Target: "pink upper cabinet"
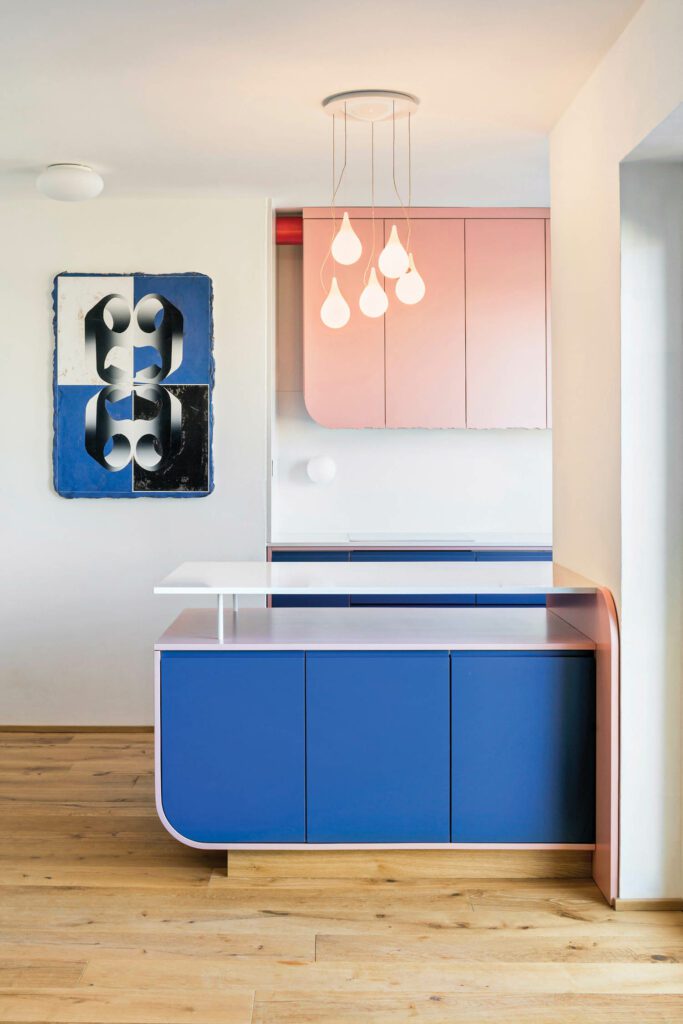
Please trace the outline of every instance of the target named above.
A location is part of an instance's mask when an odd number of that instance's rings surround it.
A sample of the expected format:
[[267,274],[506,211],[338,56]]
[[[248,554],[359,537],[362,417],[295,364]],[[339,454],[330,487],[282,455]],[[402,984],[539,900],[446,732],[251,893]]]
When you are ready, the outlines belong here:
[[[332,428],[384,427],[385,423],[384,344],[384,316],[372,320],[360,312],[358,302],[363,286],[363,275],[372,243],[372,226],[370,220],[353,220],[353,226],[363,245],[363,252],[359,261],[351,266],[334,265],[330,257],[323,271],[323,285],[320,279],[320,268],[331,243],[333,227],[331,219],[305,219],[304,224],[304,303],[303,324],[304,346],[304,400],[310,416],[321,425]],[[320,320],[320,310],[334,272],[337,277],[340,289],[351,310],[350,321],[342,329],[330,329]],[[383,244],[383,219],[378,219],[375,226],[376,240],[375,265]]]
[[[333,228],[329,209],[304,209],[304,394],[307,410],[313,419],[325,427],[543,428],[550,424],[550,263],[548,210],[542,209],[420,209],[411,211],[412,227],[410,246],[427,289],[423,300],[410,307],[396,299],[394,281],[384,282],[390,304],[386,316],[371,320],[360,313],[358,302],[372,242],[372,225],[370,209],[349,210],[354,228],[364,245],[361,259],[352,267],[335,266],[340,288],[351,309],[350,323],[338,330],[328,329],[320,321],[320,308],[333,275],[333,263],[328,259],[321,284],[320,269],[331,242]],[[375,263],[394,222],[405,245],[407,229],[401,210],[382,209],[375,223]]]
[[477,428],[546,427],[546,247],[544,218],[467,220],[465,226],[466,294],[466,348],[467,426]]
[[[426,284],[426,296],[416,305],[404,305],[395,296],[395,282],[389,280],[385,284],[390,303],[386,316],[386,426],[394,427],[465,428],[465,305],[464,220],[414,220],[411,228],[410,247],[418,270]],[[399,219],[397,226],[403,245],[407,244],[407,227]],[[393,221],[386,220],[385,229],[387,238]]]

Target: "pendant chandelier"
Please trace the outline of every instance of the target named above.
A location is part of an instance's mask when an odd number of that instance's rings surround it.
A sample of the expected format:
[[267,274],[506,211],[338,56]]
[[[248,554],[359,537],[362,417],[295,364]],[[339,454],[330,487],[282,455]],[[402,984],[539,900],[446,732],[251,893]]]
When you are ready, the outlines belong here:
[[[378,276],[378,270],[385,280],[395,280],[395,297],[404,304],[414,305],[422,299],[426,290],[425,284],[417,269],[414,255],[411,249],[412,152],[411,141],[411,120],[419,105],[419,100],[410,94],[384,90],[361,90],[332,95],[323,101],[323,109],[332,116],[332,192],[331,196],[332,228],[330,244],[320,271],[322,291],[326,296],[320,309],[321,321],[332,329],[342,328],[349,322],[351,311],[347,298],[341,292],[336,273],[336,265],[349,266],[358,262],[364,254],[361,241],[354,229],[347,211],[343,212],[340,225],[337,218],[336,200],[347,167],[347,133],[349,120],[365,122],[370,125],[370,191],[372,215],[372,240],[369,253],[365,254],[363,287],[357,300],[361,313],[373,319],[384,315],[389,305],[389,298]],[[392,182],[405,222],[402,226],[405,244],[401,239],[397,223],[392,225],[389,237],[381,251],[377,254],[375,214],[375,123],[391,120],[392,132]],[[397,185],[396,158],[396,121],[407,118],[407,151],[408,185],[406,206]],[[337,117],[343,122],[344,150],[341,171],[337,177],[336,160]],[[332,260],[331,279],[326,279],[326,266]]]

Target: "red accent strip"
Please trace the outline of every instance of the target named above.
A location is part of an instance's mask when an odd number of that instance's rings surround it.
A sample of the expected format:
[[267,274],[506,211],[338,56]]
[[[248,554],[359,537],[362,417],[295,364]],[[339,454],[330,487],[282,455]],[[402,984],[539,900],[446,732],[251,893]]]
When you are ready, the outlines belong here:
[[276,216],[276,245],[301,245],[303,242],[303,221],[301,216]]

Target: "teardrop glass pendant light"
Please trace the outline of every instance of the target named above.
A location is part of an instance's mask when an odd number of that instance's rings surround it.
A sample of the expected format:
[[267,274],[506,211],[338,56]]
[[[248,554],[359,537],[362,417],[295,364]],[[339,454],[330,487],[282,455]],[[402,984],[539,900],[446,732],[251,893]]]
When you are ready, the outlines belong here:
[[362,253],[362,244],[351,224],[348,212],[344,212],[341,226],[332,243],[331,252],[333,259],[338,263],[344,265],[351,265],[357,262]]
[[424,296],[426,291],[426,287],[423,279],[417,270],[414,263],[413,254],[409,252],[409,266],[407,271],[398,279],[395,290],[397,298],[404,304],[413,305],[419,302]]
[[372,266],[368,282],[361,294],[359,304],[362,313],[368,317],[375,318],[382,316],[386,311],[388,307],[388,298],[384,290],[381,286],[378,280],[375,268]]
[[380,270],[385,277],[393,279],[400,278],[409,268],[409,257],[399,238],[396,225],[394,223],[388,241],[380,254],[378,262]]
[[[350,91],[329,96],[323,102],[323,107],[332,117],[331,149],[332,181],[330,207],[332,236],[320,269],[321,291],[325,292],[329,278],[324,270],[331,260],[332,280],[320,310],[321,321],[329,328],[337,329],[345,326],[351,318],[350,308],[339,287],[335,265],[352,266],[363,256],[363,287],[358,301],[361,314],[371,318],[380,318],[388,311],[389,299],[386,290],[386,280],[395,280],[395,298],[407,305],[413,305],[421,301],[426,292],[425,282],[417,270],[412,254],[408,252],[411,247],[412,163],[411,119],[419,107],[419,99],[410,93],[375,89]],[[371,220],[366,242],[362,243],[350,220],[348,211],[344,212],[339,226],[336,202],[347,168],[347,132],[349,120],[366,123],[370,130],[369,168]],[[405,244],[401,241],[396,223],[392,223],[390,234],[377,258],[377,250],[384,240],[383,225],[377,231],[375,197],[375,125],[380,122],[391,122],[391,178],[401,212],[405,219]],[[396,121],[402,118],[407,119],[407,206],[399,184],[396,155],[397,142]],[[337,165],[335,121],[337,116],[343,120],[343,158],[339,171]],[[353,288],[354,275],[352,271],[344,288]],[[398,208],[394,207],[394,215],[398,217]]]
[[322,322],[328,327],[334,329],[338,329],[344,327],[348,322],[350,318],[350,308],[340,291],[336,276],[333,277],[329,292],[321,307],[320,313]]

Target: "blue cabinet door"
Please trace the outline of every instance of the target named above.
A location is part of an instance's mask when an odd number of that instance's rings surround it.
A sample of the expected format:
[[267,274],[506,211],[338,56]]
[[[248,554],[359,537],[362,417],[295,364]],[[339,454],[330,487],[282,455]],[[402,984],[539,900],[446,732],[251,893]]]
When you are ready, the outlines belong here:
[[305,694],[304,655],[300,652],[187,652],[163,652],[161,668],[161,769],[163,809],[171,825],[184,837],[198,842],[303,842],[305,838]]
[[593,654],[530,652],[453,652],[452,657],[452,837],[454,842],[539,843],[593,843],[595,833],[595,666]]
[[450,833],[450,787],[449,656],[447,652],[313,652],[306,655],[307,697],[307,833],[309,842],[448,842]]
[[[420,562],[444,561],[453,562],[474,561],[474,553],[469,551],[429,550],[414,549],[410,550],[356,550],[351,552],[351,561],[366,562],[378,562],[382,561],[395,562],[415,561]],[[351,606],[369,607],[374,606],[449,606],[472,606],[475,602],[475,595],[351,595]]]
[[[531,607],[546,606],[547,600],[545,595],[530,595],[477,595],[476,602],[477,606],[500,607],[516,606],[523,607]],[[486,550],[488,551],[476,551],[476,561],[552,561],[552,551],[546,551]]]
[[[349,607],[349,597],[342,595],[273,595],[271,599],[271,607]],[[271,557],[272,562],[349,562],[349,551],[293,550],[272,550]]]

